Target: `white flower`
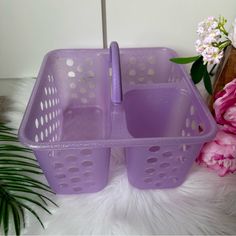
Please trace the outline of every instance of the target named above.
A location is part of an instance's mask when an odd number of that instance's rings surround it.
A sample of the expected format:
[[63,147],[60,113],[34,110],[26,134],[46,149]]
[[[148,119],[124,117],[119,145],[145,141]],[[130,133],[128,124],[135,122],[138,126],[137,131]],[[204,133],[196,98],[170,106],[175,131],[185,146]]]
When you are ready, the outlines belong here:
[[218,21],[214,20],[214,21],[211,26],[212,29],[216,29],[218,26]]
[[203,43],[206,44],[212,44],[212,43],[217,41],[216,37],[213,36],[215,35],[210,34],[204,38]]
[[204,44],[211,44],[219,41],[220,40],[220,36],[221,34],[219,30],[217,28],[216,30],[212,30],[208,35],[207,33],[203,39]]
[[223,56],[223,50],[219,50],[219,48],[213,46],[209,46],[207,47],[206,47],[204,51],[201,53],[203,57],[204,64],[208,63],[213,64],[219,64],[221,59]]
[[212,17],[209,17],[203,21],[198,24],[198,27],[197,32],[200,37],[206,37],[204,36],[213,32],[211,31],[213,31],[218,27],[219,23],[217,19],[216,18],[211,16]]
[[212,22],[213,21],[217,19],[213,16],[209,16],[206,21]]
[[195,43],[195,48],[198,54],[202,54],[202,53],[208,45],[206,45],[199,39],[197,39]]
[[204,33],[204,28],[202,26],[198,26],[197,32],[199,35]]
[[228,38],[231,40],[233,46],[236,48],[236,19],[235,19],[233,24],[232,25],[231,29],[230,29]]
[[[220,29],[220,25],[222,24],[222,19],[220,18],[218,19],[212,16],[211,16],[206,19],[198,24],[198,30],[197,28],[198,38],[195,43],[195,48],[198,54],[202,56],[203,58],[204,64],[219,64],[221,59],[223,56],[223,49],[218,48],[221,42],[222,34],[222,29]],[[235,36],[235,43],[236,41],[236,34]],[[236,26],[236,21],[235,24]]]

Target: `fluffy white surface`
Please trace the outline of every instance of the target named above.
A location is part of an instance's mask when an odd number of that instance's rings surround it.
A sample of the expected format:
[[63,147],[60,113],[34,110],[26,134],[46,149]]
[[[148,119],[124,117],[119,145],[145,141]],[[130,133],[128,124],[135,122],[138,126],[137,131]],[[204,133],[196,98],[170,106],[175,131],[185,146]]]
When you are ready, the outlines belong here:
[[[49,215],[39,210],[38,212],[46,226],[44,231],[31,214],[27,214],[27,226],[22,234],[58,235],[130,235],[134,234],[143,235],[176,234],[186,235],[193,234],[236,234],[236,175],[229,175],[225,177],[219,177],[214,173],[204,168],[194,165],[183,185],[175,189],[142,191],[134,188],[128,182],[124,162],[123,153],[121,149],[116,149],[112,151],[110,180],[108,186],[102,191],[92,194],[73,195],[69,196],[60,195],[53,197],[59,208],[51,206],[49,208],[53,214]],[[13,84],[11,97],[13,101],[12,111],[8,111],[8,116],[11,121],[11,126],[18,128],[32,89],[35,80],[31,79],[25,79]]]

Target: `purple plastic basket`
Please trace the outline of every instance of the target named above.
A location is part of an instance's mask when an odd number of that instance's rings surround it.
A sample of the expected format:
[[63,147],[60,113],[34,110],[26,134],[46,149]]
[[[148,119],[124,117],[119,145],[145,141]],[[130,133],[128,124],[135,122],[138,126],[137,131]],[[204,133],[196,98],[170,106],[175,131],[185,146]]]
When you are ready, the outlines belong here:
[[42,65],[20,128],[19,134],[21,142],[33,150],[43,170],[52,189],[57,193],[65,194],[91,192],[96,192],[105,187],[108,181],[109,169],[110,149],[117,146],[125,148],[128,177],[131,184],[139,188],[146,189],[169,188],[179,186],[186,178],[187,174],[204,143],[212,139],[216,132],[216,125],[211,115],[182,66],[170,62],[169,59],[177,56],[173,50],[166,48],[147,48],[119,49],[117,43],[112,43],[110,49],[68,49],[52,51],[46,55]]

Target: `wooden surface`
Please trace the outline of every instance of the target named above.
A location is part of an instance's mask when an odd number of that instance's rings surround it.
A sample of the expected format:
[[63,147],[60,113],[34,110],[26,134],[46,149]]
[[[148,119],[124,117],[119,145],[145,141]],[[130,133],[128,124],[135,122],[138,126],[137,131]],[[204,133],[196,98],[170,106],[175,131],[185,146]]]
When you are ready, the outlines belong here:
[[209,96],[208,102],[209,108],[212,113],[214,113],[213,107],[214,99],[216,93],[224,88],[225,84],[229,83],[231,81],[235,78],[236,78],[236,50],[234,47],[230,46],[226,49],[225,54],[225,55],[219,66],[217,70],[216,75],[215,83],[213,87],[213,96]]

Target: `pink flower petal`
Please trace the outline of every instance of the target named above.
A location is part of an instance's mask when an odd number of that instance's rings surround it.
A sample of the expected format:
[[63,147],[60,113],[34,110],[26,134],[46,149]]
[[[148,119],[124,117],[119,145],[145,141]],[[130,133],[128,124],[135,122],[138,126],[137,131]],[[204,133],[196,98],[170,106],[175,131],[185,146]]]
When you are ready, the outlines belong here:
[[215,138],[212,142],[206,143],[203,147],[198,158],[196,160],[199,165],[206,166],[211,169],[217,172],[219,176],[224,176],[229,173],[232,173],[236,171],[236,135],[231,134],[227,133],[220,129],[217,134]]
[[229,133],[226,132],[222,130],[219,130],[217,133],[217,134],[214,140],[219,144],[222,145],[236,145],[236,135]]
[[215,118],[217,122],[218,123],[222,125],[224,130],[236,134],[236,83],[236,79],[234,79],[234,80],[227,84],[224,89],[216,94],[216,99],[213,105],[213,107],[215,111]]

